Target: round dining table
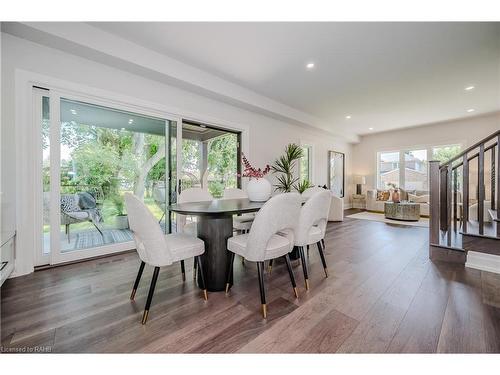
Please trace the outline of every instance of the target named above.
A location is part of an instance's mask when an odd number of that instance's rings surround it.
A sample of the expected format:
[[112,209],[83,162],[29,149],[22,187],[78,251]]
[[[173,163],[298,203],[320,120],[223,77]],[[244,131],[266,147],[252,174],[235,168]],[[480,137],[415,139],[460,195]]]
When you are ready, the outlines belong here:
[[254,202],[247,199],[215,199],[211,201],[192,202],[173,204],[168,207],[169,210],[179,214],[197,216],[197,236],[205,242],[205,252],[201,257],[205,275],[205,282],[206,286],[209,291],[224,291],[227,279],[228,262],[230,258],[227,249],[227,239],[233,236],[233,215],[256,212],[266,203],[264,202]]

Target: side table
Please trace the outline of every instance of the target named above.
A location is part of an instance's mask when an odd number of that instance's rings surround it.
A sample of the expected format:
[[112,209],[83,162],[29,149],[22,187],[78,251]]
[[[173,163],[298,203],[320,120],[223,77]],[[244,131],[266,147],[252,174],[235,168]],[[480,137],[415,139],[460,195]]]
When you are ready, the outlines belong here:
[[352,206],[353,208],[366,209],[366,196],[362,194],[353,194],[352,197]]

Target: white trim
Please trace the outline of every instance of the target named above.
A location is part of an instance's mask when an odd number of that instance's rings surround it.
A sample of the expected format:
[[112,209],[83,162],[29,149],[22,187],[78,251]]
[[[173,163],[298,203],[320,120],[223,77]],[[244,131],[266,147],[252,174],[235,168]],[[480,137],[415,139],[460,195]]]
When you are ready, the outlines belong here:
[[497,256],[489,254],[478,252],[473,251],[469,251],[467,254],[466,267],[494,273],[500,274],[500,256]]
[[[149,115],[176,121],[178,126],[182,127],[182,118],[241,132],[242,136],[242,152],[249,156],[250,126],[218,119],[193,111],[167,106],[161,103],[151,102],[114,92],[100,89],[16,68],[15,75],[15,101],[16,157],[18,161],[18,166],[16,176],[16,184],[18,188],[16,194],[16,203],[17,257],[13,276],[28,274],[34,271],[35,259],[35,242],[39,233],[35,232],[35,217],[40,213],[32,211],[36,208],[35,200],[34,185],[36,158],[34,154],[35,137],[40,136],[32,128],[33,85],[50,89],[51,133],[51,145],[59,144],[59,104],[57,99],[61,96],[82,101]],[[59,242],[60,232],[56,226],[51,226],[51,255],[53,262],[59,262],[79,259],[83,255],[79,250],[72,253],[59,253]],[[59,222],[60,213],[56,203],[55,195],[59,193],[59,187],[56,183],[55,188],[51,188],[51,222]],[[102,255],[115,251],[123,251],[122,247],[130,243],[115,244],[112,251],[108,245],[100,247]],[[59,180],[59,167],[51,168],[51,183]],[[61,154],[51,148],[51,159],[56,163],[51,165],[57,166]],[[55,252],[53,243],[57,248]]]
[[[50,254],[44,254],[43,221],[44,214],[43,195],[43,184],[42,169],[43,161],[42,138],[42,125],[43,116],[42,97],[49,97],[50,100],[49,92],[41,89],[33,88],[32,97],[32,130],[35,136],[33,138],[33,145],[34,159],[33,168],[34,182],[33,186],[34,204],[34,233],[42,229],[42,235],[35,238],[34,245],[34,262],[35,266],[45,265],[50,263]],[[52,143],[49,138],[49,145]],[[51,207],[48,208],[50,213]]]

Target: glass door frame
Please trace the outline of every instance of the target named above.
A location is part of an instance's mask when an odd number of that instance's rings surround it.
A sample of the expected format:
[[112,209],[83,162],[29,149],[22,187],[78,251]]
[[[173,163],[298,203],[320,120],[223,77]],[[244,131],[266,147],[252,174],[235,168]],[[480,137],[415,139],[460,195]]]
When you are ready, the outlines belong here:
[[[48,264],[52,265],[86,259],[135,249],[135,243],[130,241],[68,252],[61,252],[60,209],[60,164],[61,146],[60,142],[61,122],[60,104],[62,99],[72,100],[134,113],[140,115],[156,117],[165,120],[166,158],[170,151],[170,123],[174,122],[178,124],[182,123],[181,118],[171,114],[155,110],[96,97],[92,97],[58,89],[48,89],[45,96],[49,96],[50,106],[50,179],[50,252],[49,256],[43,256],[43,228],[40,234],[40,228],[42,228],[40,216],[43,209],[43,189],[41,177],[41,159],[38,153],[35,189],[36,199],[37,231],[39,240],[35,244],[35,265]],[[34,130],[38,136],[38,146],[37,150],[41,150],[41,122],[34,122]],[[179,150],[179,128],[177,125],[177,150]],[[37,108],[34,97],[33,106],[33,119]],[[166,177],[166,184],[170,185],[169,170]],[[170,194],[167,198],[166,206],[170,205]],[[177,168],[179,167],[180,159],[178,157]],[[33,97],[36,96],[33,90]],[[169,216],[167,211],[165,216]]]

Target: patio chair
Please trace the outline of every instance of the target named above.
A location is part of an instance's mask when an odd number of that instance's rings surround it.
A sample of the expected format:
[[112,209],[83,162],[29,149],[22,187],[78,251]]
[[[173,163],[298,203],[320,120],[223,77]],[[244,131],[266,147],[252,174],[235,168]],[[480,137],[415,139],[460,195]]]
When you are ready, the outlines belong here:
[[[68,242],[70,242],[70,225],[82,222],[92,222],[95,227],[104,238],[100,224],[103,220],[101,213],[100,206],[101,204],[97,198],[97,194],[93,194],[89,191],[82,191],[72,194],[61,194],[60,199],[60,211],[61,209],[60,223],[65,226],[65,232]],[[50,192],[44,192],[43,197],[44,211],[44,224],[50,224],[49,210],[50,204]]]

